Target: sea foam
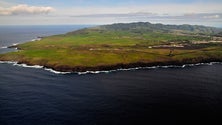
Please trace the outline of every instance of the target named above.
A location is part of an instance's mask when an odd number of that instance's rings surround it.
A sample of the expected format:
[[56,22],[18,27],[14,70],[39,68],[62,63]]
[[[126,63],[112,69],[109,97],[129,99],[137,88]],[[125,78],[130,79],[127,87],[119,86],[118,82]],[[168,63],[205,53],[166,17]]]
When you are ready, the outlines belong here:
[[15,46],[19,44],[20,43],[14,43],[11,45]]
[[44,68],[44,70],[57,74],[68,74],[72,72],[63,72],[54,70],[50,68]]
[[45,68],[44,66],[37,65],[33,65],[21,64],[15,63],[12,65],[16,66],[25,67],[26,68],[30,68],[43,69],[50,72],[57,74],[67,74],[71,72],[62,72],[54,70],[49,68]]
[[33,65],[21,64],[15,63],[12,65],[17,66],[29,68],[37,68],[38,69],[43,68],[43,66],[37,65]]
[[0,61],[0,64],[14,64],[18,62],[15,61]]
[[78,72],[74,72],[77,73],[78,75],[91,74],[95,74],[104,73],[108,73],[122,71],[130,71],[135,70],[146,69],[150,69],[165,68],[180,68],[191,67],[205,65],[221,64],[222,64],[222,62],[212,62],[208,63],[203,63],[189,64],[185,64],[180,66],[178,65],[174,65],[158,66],[143,67],[127,68],[123,68],[114,70],[98,71],[92,71]]
[[0,64],[13,64],[13,66],[18,66],[28,68],[30,68],[43,69],[52,73],[59,74],[66,74],[75,73],[79,75],[90,74],[91,74],[108,73],[122,71],[129,71],[143,69],[149,69],[166,68],[180,68],[191,67],[205,65],[222,64],[222,62],[217,62],[203,63],[189,64],[185,64],[180,66],[176,65],[157,66],[143,67],[127,68],[122,68],[114,70],[109,70],[97,71],[93,71],[77,72],[63,72],[54,70],[50,68],[45,68],[44,66],[36,65],[19,64],[18,62],[14,61],[0,61]]
[[31,40],[32,42],[36,41],[40,41],[42,39],[40,38],[36,38]]
[[5,49],[9,47],[7,46],[2,46],[1,49]]

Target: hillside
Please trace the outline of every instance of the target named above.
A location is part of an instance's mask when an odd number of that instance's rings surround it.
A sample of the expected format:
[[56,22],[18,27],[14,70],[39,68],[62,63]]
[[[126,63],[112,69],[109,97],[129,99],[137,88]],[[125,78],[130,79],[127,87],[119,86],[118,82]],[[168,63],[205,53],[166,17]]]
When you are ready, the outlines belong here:
[[186,24],[182,25],[170,25],[156,24],[152,24],[148,22],[140,22],[136,23],[124,24],[123,23],[108,25],[102,26],[100,27],[106,30],[126,31],[134,32],[138,31],[153,32],[161,32],[168,33],[177,32],[179,31],[184,33],[203,34],[215,34],[221,31],[222,31],[222,29],[220,29],[213,27],[209,27],[197,25],[190,25]]
[[222,39],[220,36],[216,36],[220,31],[221,29],[210,27],[186,25],[171,25],[155,24],[139,22],[140,23],[120,24],[104,25],[91,28],[87,28],[71,32],[65,34],[46,37],[39,41],[29,42],[15,46],[20,51],[3,54],[0,55],[0,61],[16,61],[20,63],[25,63],[31,65],[42,65],[46,67],[61,71],[69,71],[73,72],[76,71],[99,70],[107,70],[121,68],[129,68],[141,66],[166,65],[181,65],[185,63],[193,63],[215,61],[222,61]]
[[[104,25],[92,28],[102,31],[124,31],[134,33],[148,33],[152,32],[169,33],[174,33],[178,32],[182,33],[191,34],[214,35],[219,33],[222,32],[222,29],[220,28],[210,27],[198,25],[190,25],[186,24],[182,25],[172,25],[156,24],[152,24],[148,22],[140,22],[136,23],[120,23],[108,25]],[[69,33],[75,33],[79,32],[79,31],[76,31],[72,32]],[[82,31],[87,30],[85,29],[81,30],[80,31]]]

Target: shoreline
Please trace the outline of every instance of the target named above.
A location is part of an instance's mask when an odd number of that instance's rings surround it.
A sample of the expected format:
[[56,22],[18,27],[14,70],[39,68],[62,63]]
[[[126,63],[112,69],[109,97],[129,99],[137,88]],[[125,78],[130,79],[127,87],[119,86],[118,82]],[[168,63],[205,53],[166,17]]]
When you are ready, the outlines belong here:
[[[20,65],[24,67],[32,67],[39,66],[42,68],[57,72],[94,72],[109,71],[121,69],[132,69],[148,67],[169,66],[182,66],[188,64],[206,63],[215,62],[222,62],[222,47],[220,43],[216,44],[208,43],[210,39],[211,41],[217,38],[210,38],[208,34],[210,31],[201,35],[193,35],[193,32],[187,33],[186,27],[182,28],[183,25],[179,26],[173,26],[177,29],[164,25],[160,28],[156,25],[148,22],[144,23],[138,22],[140,23],[130,23],[123,26],[123,24],[119,24],[103,25],[98,27],[81,29],[64,34],[45,37],[38,36],[27,43],[20,44],[16,43],[6,48],[14,48],[19,51],[16,53],[8,53],[0,54],[0,61],[15,61],[14,65]],[[207,44],[195,45],[191,41],[208,41]],[[177,30],[181,28],[181,34],[172,34],[173,30]],[[167,30],[167,32],[162,29],[164,26]],[[148,36],[141,35],[141,33],[145,34]],[[149,28],[153,28],[152,32]],[[220,37],[216,39],[221,40]],[[32,42],[34,41],[40,41],[38,42]],[[208,29],[210,28],[204,27]]]
[[[22,44],[20,43],[12,43],[11,45],[5,46],[0,46],[0,49],[13,49],[17,50],[20,48],[17,48],[19,44]],[[41,37],[37,36],[39,37],[29,40],[31,42],[39,41],[43,38],[45,37]]]
[[[203,63],[218,62],[222,62],[222,59],[218,59],[210,58],[208,59],[196,58],[194,59],[188,59],[181,61],[175,61],[157,62],[140,62],[125,64],[106,65],[103,65],[91,67],[86,67],[80,66],[72,67],[64,65],[58,66],[43,65],[44,68],[47,68],[52,69],[56,71],[65,72],[78,72],[95,71],[107,71],[121,69],[126,69],[140,67],[145,67],[162,66],[170,66],[168,65],[182,66],[186,64],[192,64]],[[23,62],[17,62],[21,64],[24,63],[28,65],[33,65]]]
[[33,65],[22,62],[10,61],[0,61],[0,65],[2,63],[9,64],[13,64],[14,66],[18,66],[28,68],[32,68],[43,69],[50,72],[57,74],[65,74],[76,73],[80,75],[85,74],[91,74],[106,73],[120,71],[128,71],[141,69],[145,69],[164,68],[183,68],[188,66],[192,66],[205,65],[205,64],[210,65],[220,63],[222,63],[222,59],[215,59],[211,58],[207,60],[206,59],[199,62],[197,61],[192,63],[188,61],[184,61],[183,63],[178,61],[159,62],[151,63],[142,63],[142,62],[127,64],[119,64],[107,66],[86,67],[73,67],[63,66],[55,67],[38,65],[38,64]]

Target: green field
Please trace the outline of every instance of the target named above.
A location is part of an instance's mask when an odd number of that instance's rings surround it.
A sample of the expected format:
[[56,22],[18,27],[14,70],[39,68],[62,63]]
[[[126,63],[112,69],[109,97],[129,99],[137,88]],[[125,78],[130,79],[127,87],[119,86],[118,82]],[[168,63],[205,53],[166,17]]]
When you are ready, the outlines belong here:
[[[137,27],[133,29],[131,26],[129,29],[108,28],[104,26],[98,26],[98,27],[83,29],[65,34],[46,37],[39,41],[29,42],[15,46],[19,49],[17,52],[12,52],[0,55],[0,60],[6,61],[17,61],[21,63],[26,63],[30,65],[41,65],[58,70],[67,71],[101,70],[97,67],[110,67],[121,64],[120,68],[130,64],[130,67],[137,63],[150,64],[160,63],[161,64],[167,64],[171,62],[177,62],[177,64],[188,63],[196,63],[202,61],[218,61],[222,60],[222,45],[220,41],[214,42],[207,42],[214,40],[212,34],[197,34],[197,32],[190,32],[183,30],[172,30],[168,31],[162,30],[157,30],[151,31],[147,29]],[[207,41],[203,44],[192,44],[196,41]],[[185,47],[175,47],[178,45],[182,45]],[[169,47],[164,47],[165,44]]]

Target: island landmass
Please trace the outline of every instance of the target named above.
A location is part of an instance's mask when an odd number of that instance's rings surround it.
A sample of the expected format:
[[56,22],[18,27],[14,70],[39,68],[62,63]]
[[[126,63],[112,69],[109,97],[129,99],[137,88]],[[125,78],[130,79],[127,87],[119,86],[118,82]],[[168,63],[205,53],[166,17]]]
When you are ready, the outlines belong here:
[[13,61],[30,65],[40,65],[57,71],[68,72],[100,71],[107,70],[111,70],[125,68],[145,67],[149,66],[178,65],[211,62],[222,62],[222,29],[218,28],[195,25],[174,25],[152,24],[148,22],[138,22],[136,23],[131,23],[125,24],[121,23],[109,25],[105,25],[82,29],[64,34],[45,37],[43,37],[37,41],[32,41],[25,43],[12,46],[17,48],[19,51],[0,54],[0,61]]

